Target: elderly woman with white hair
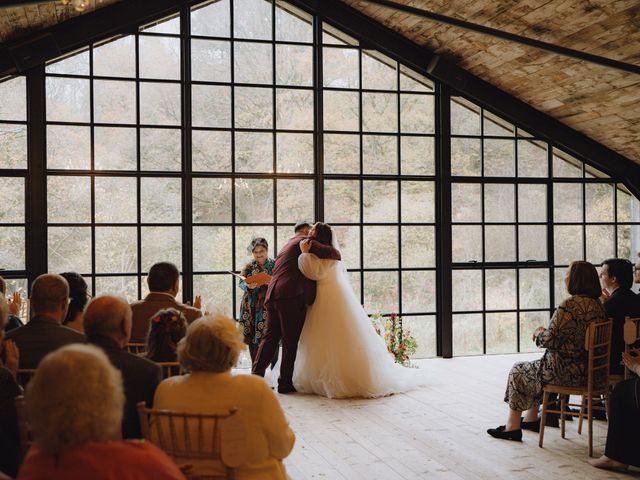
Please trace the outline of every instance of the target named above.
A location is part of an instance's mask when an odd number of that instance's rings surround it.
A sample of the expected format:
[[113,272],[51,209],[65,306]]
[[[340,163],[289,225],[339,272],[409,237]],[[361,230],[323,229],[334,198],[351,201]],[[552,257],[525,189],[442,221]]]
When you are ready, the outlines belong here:
[[122,442],[120,429],[123,411],[124,397],[121,374],[110,363],[106,355],[96,346],[74,344],[62,348],[47,355],[41,362],[34,376],[28,385],[26,395],[26,411],[36,443],[28,452],[17,479],[38,479],[59,480],[88,479],[96,480],[139,479],[184,480],[184,476],[169,457],[151,443],[137,440]]
[[[178,344],[178,359],[182,367],[189,374],[167,378],[161,382],[154,396],[154,408],[186,413],[211,414],[225,412],[235,407],[233,440],[235,447],[241,447],[244,463],[235,469],[236,480],[257,479],[268,479],[279,480],[287,478],[282,460],[289,455],[293,447],[295,437],[287,422],[283,411],[273,392],[261,377],[250,375],[231,375],[231,368],[236,364],[240,351],[244,348],[243,335],[237,330],[234,320],[219,314],[202,317],[189,325],[186,336]],[[204,460],[194,464],[194,468],[203,474],[213,473],[220,467],[215,461]],[[244,438],[239,446],[238,438]]]

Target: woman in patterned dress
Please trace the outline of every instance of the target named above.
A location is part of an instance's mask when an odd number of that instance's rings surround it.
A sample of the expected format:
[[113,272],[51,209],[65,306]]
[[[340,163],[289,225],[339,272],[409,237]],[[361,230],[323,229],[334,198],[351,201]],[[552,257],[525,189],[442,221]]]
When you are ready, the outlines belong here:
[[[260,342],[263,336],[267,321],[267,309],[264,304],[268,285],[259,286],[255,284],[247,284],[243,279],[238,286],[245,291],[241,301],[239,321],[243,329],[244,341],[248,345],[252,363],[256,357]],[[253,258],[241,271],[242,276],[249,277],[262,272],[272,275],[275,261],[268,256],[268,243],[266,239],[261,237],[255,237],[246,249],[252,254]],[[278,356],[277,352],[271,364],[272,368],[276,364]]]
[[[586,383],[587,369],[587,352],[584,347],[586,331],[590,323],[606,320],[606,314],[599,300],[601,289],[596,269],[592,264],[582,261],[575,261],[569,266],[565,279],[565,285],[570,296],[559,305],[552,317],[548,328],[538,327],[533,334],[533,340],[537,346],[546,348],[541,359],[531,362],[517,362],[510,371],[504,400],[510,407],[507,424],[486,431],[495,438],[522,441],[522,429],[539,431],[538,409],[541,402],[544,386],[548,384],[559,384],[567,386],[578,386]],[[522,411],[526,414],[521,421]]]

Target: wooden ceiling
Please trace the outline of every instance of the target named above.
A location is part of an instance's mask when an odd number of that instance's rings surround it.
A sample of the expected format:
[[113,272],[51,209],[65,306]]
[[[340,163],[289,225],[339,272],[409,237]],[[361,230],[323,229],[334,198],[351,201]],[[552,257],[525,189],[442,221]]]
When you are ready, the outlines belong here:
[[[475,75],[634,161],[640,164],[640,75],[625,72],[547,52],[457,27],[447,25],[359,0],[341,0],[363,13],[417,43],[426,47]],[[393,0],[402,4],[546,42],[640,66],[640,0]]]
[[[547,52],[457,27],[447,25],[359,0],[340,0],[345,3],[530,105],[634,161],[640,164],[640,75],[625,72]],[[640,66],[640,0],[393,0],[421,9],[508,32]],[[0,9],[0,41],[4,43],[79,15],[114,3],[119,0],[87,0],[88,8],[83,12],[77,12],[72,4],[64,5],[60,2],[44,2]]]

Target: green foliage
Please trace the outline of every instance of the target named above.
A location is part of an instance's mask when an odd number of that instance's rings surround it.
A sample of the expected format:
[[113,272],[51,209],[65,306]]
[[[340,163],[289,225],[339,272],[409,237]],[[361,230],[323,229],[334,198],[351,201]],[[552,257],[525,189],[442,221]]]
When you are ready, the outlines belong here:
[[415,338],[411,335],[411,331],[407,328],[403,328],[402,319],[399,315],[393,313],[386,317],[379,314],[374,314],[370,316],[373,325],[376,331],[384,339],[389,352],[393,354],[396,362],[407,367],[411,365],[410,358],[417,350],[417,343]]

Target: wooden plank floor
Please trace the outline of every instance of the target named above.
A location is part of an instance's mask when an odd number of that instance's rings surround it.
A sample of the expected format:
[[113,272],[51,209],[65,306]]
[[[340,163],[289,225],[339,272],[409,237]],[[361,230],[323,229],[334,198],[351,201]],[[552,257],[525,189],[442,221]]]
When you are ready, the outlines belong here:
[[[539,358],[538,354],[430,359],[417,362],[424,374],[427,386],[414,391],[381,399],[331,400],[322,397],[298,394],[279,397],[297,438],[294,450],[284,463],[292,479],[450,479],[569,479],[584,478],[595,479],[640,478],[640,473],[620,474],[599,470],[588,465],[586,427],[582,436],[577,435],[577,421],[568,423],[566,439],[560,439],[559,429],[550,428],[545,431],[545,446],[541,450],[537,444],[537,433],[526,432],[522,443],[495,440],[486,434],[486,429],[504,423],[507,411],[507,405],[502,401],[508,370],[515,361]],[[595,422],[594,449],[597,456],[603,453],[606,434],[606,422]]]

